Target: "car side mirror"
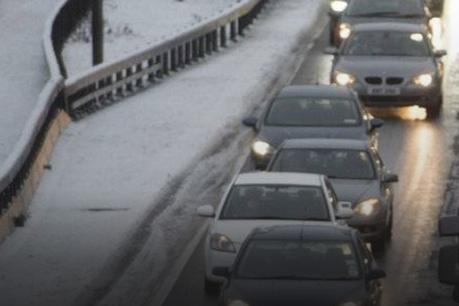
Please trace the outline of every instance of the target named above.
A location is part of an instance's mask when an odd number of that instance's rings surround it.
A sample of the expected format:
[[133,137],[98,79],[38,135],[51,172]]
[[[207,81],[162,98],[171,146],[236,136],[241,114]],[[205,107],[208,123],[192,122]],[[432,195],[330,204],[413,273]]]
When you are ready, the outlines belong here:
[[243,119],[242,123],[246,126],[249,127],[250,127],[255,130],[257,130],[257,127],[258,119],[254,117],[250,117]]
[[459,216],[445,216],[447,217],[442,217],[439,221],[439,232],[440,236],[444,237],[451,236],[458,236],[459,234]]
[[230,274],[230,269],[227,267],[216,267],[212,269],[212,274],[225,278],[229,278]]
[[335,215],[337,219],[349,219],[353,217],[354,216],[354,212],[352,208],[352,203],[348,202],[339,202],[338,205]]
[[447,51],[445,50],[437,50],[434,52],[434,56],[437,58],[440,58],[447,55]]
[[438,269],[438,277],[440,282],[444,284],[453,285],[459,284],[458,265],[459,247],[455,245],[450,245],[448,246],[444,246],[440,248],[439,256]]
[[202,217],[207,217],[212,218],[210,217],[215,217],[215,211],[213,207],[214,206],[208,205],[204,205],[197,208],[197,214]]
[[386,275],[385,271],[379,268],[373,268],[368,272],[367,279],[370,280],[375,280],[380,279],[386,277]]
[[398,175],[390,173],[385,173],[382,180],[383,183],[396,183],[400,180],[399,179]]
[[326,47],[324,53],[330,55],[338,55],[339,51],[338,48],[334,47],[329,46],[331,47]]
[[381,128],[384,124],[384,120],[383,120],[379,118],[374,118],[370,120],[370,130],[372,131],[378,128]]

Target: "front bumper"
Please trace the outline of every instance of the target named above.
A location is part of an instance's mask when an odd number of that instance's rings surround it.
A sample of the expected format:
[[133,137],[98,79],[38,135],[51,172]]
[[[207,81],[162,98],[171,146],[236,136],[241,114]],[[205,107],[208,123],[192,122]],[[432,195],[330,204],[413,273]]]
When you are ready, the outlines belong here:
[[[371,90],[371,86],[363,85],[359,83],[352,86],[352,87],[358,94],[364,105],[368,106],[383,107],[394,107],[412,106],[416,105],[422,107],[433,106],[440,103],[440,98],[442,93],[441,86],[435,85],[428,88],[423,88],[419,86],[411,85],[407,85],[397,88],[397,94],[393,94],[389,95],[385,94],[377,95],[370,94]],[[391,88],[391,86],[386,88]]]

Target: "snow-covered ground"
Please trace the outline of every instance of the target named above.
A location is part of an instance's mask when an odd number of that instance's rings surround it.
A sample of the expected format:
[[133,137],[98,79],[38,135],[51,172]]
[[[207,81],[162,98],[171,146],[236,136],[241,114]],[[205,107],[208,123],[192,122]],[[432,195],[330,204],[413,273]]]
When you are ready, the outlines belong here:
[[[177,177],[187,175],[191,168],[205,182],[217,171],[231,172],[234,165],[226,165],[228,154],[239,154],[244,149],[226,140],[231,137],[251,134],[247,129],[241,130],[240,120],[282,82],[287,80],[295,67],[301,48],[319,13],[323,13],[324,1],[310,0],[282,0],[270,5],[241,42],[167,79],[163,83],[70,125],[59,140],[52,158],[52,170],[46,172],[31,206],[30,215],[25,227],[16,230],[0,247],[0,288],[2,304],[9,305],[68,305],[79,299],[83,305],[88,293],[95,279],[106,277],[112,260],[138,233],[138,227],[145,224],[146,216],[155,216],[155,211],[168,201],[167,192]],[[198,196],[208,187],[203,184],[200,190],[182,189],[182,206],[169,208],[181,212],[172,216],[166,212],[146,225],[148,242],[134,261],[153,260],[153,266],[148,267],[149,278],[159,283],[158,275],[164,272],[171,257],[171,250],[194,236],[188,225],[194,222],[193,212],[203,199]],[[124,278],[134,275],[139,268],[134,266]],[[145,14],[153,21],[152,11],[144,10]],[[233,144],[234,148],[227,148],[228,142]],[[209,159],[211,152],[218,152]],[[71,60],[79,62],[79,56]]]
[[61,0],[0,0],[0,39],[2,47],[0,49],[0,69],[3,73],[0,82],[0,164],[6,160],[19,138],[28,119],[38,100],[38,96],[49,77],[42,45],[42,37],[44,30],[44,26],[50,12]]
[[[195,24],[199,23],[224,11],[229,9],[241,0],[140,0],[133,1],[118,0],[104,0],[103,4],[105,25],[105,39],[104,43],[105,55],[105,61],[110,62],[133,52],[144,49],[150,45],[167,37],[171,37]],[[89,21],[85,21],[77,30],[64,47],[63,56],[70,75],[91,68],[91,57],[90,28]],[[72,60],[79,57],[78,61]],[[82,54],[87,55],[82,58]]]

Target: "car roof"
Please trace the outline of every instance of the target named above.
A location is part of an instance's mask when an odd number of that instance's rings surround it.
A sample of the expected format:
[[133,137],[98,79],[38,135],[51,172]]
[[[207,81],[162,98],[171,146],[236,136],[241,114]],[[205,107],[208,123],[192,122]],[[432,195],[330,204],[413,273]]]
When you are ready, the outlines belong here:
[[318,174],[299,173],[279,172],[252,172],[250,173],[244,173],[240,174],[235,181],[234,185],[291,185],[314,186],[322,186],[322,181],[321,179],[322,175]]
[[405,22],[378,22],[374,23],[360,23],[353,26],[353,32],[366,31],[390,31],[411,32],[418,32],[425,33],[426,29],[425,25],[420,24],[416,24]]
[[324,139],[318,138],[316,139],[312,138],[310,139],[289,139],[285,141],[281,146],[282,149],[304,149],[309,148],[332,149],[341,149],[364,150],[369,150],[369,145],[368,141],[363,140],[347,139],[334,139],[330,138]]
[[282,98],[291,97],[317,97],[340,98],[352,98],[354,97],[351,90],[345,87],[333,85],[291,85],[283,88],[277,96]]
[[348,241],[352,240],[353,229],[346,226],[341,226],[331,223],[324,223],[322,224],[317,224],[311,225],[307,224],[297,225],[279,225],[267,227],[257,228],[250,234],[250,239],[255,240],[287,240],[310,241],[324,240],[331,241]]

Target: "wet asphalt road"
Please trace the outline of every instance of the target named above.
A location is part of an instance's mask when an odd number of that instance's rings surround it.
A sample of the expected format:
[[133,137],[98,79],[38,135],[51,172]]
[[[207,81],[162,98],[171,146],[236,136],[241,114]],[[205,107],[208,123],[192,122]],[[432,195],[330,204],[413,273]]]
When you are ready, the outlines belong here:
[[[388,275],[384,282],[384,292],[382,305],[456,305],[450,301],[451,289],[438,284],[436,280],[436,250],[438,246],[437,227],[438,216],[442,210],[445,187],[454,155],[450,147],[458,126],[455,116],[457,108],[457,75],[448,74],[445,78],[445,102],[443,114],[439,119],[432,121],[421,120],[425,115],[423,110],[414,108],[371,110],[374,116],[383,118],[386,123],[380,133],[380,152],[388,168],[399,175],[400,180],[395,189],[396,197],[394,205],[394,226],[393,239],[385,253],[378,256],[378,260],[385,269]],[[205,295],[203,287],[204,268],[203,263],[203,241],[194,252],[166,300],[163,306],[198,306],[217,305],[217,299]],[[305,59],[292,84],[318,83],[328,83],[331,64],[331,57],[322,53],[327,44],[327,28],[309,52],[305,51]]]

